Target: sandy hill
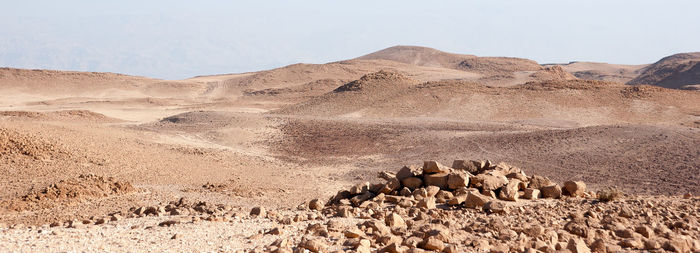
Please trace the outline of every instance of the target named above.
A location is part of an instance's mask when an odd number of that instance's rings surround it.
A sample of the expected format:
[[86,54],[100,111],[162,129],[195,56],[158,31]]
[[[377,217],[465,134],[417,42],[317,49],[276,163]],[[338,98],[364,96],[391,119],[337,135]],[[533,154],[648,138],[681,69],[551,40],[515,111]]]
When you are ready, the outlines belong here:
[[431,48],[415,46],[395,46],[356,58],[362,60],[374,60],[379,59],[384,60],[388,60],[421,66],[439,67],[448,68],[454,68],[466,59],[474,58],[477,56],[471,55],[457,54],[445,52]]
[[625,83],[633,79],[639,75],[641,69],[649,65],[627,65],[591,62],[572,62],[567,64],[548,64],[544,66],[556,65],[561,67],[566,71],[580,79],[589,80],[611,81]]
[[[302,103],[284,108],[277,112],[291,114],[327,116],[360,117],[433,117],[464,120],[491,121],[518,121],[549,125],[574,126],[629,122],[691,122],[700,105],[700,95],[695,92],[670,90],[648,86],[640,87],[632,87],[612,82],[573,80],[561,80],[539,81],[508,87],[493,87],[466,81],[454,81],[410,82],[403,78],[377,78],[386,76],[385,72],[378,72],[342,86],[336,90]],[[372,87],[371,91],[336,92],[340,90],[349,90],[348,87],[355,87],[354,83],[362,83],[362,87]]]
[[5,90],[34,95],[64,96],[75,97],[85,96],[118,95],[164,96],[171,97],[196,92],[202,89],[203,84],[194,82],[182,81],[171,81],[113,73],[46,70],[36,70],[9,68],[0,68],[0,86]]
[[696,52],[694,53],[684,53],[672,55],[664,58],[644,68],[639,76],[627,83],[630,84],[646,84],[655,85],[668,88],[684,88],[684,86],[691,85],[691,86],[700,85],[700,52]]

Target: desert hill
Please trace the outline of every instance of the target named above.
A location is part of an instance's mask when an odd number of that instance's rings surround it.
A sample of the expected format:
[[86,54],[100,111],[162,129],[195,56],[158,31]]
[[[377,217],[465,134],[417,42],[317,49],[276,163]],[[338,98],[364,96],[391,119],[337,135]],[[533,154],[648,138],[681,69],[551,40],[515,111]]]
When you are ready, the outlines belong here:
[[700,52],[694,53],[685,53],[677,54],[663,58],[655,63],[644,68],[639,76],[634,79],[629,81],[628,84],[647,84],[670,88],[684,88],[684,86],[692,86],[700,84]]
[[455,68],[463,61],[467,59],[476,58],[476,56],[472,55],[457,54],[444,52],[436,49],[416,46],[394,46],[356,58],[360,60],[378,60],[376,59],[395,61],[413,65],[424,66],[448,68]]
[[579,61],[566,64],[548,64],[544,66],[555,65],[561,66],[566,71],[580,79],[589,80],[611,81],[625,83],[635,78],[640,74],[640,70],[648,65],[627,65],[592,62],[577,62]]
[[[563,79],[559,80],[532,82],[509,87],[492,87],[473,82],[457,81],[408,82],[403,78],[378,78],[378,76],[385,76],[387,72],[376,72],[340,87],[335,91],[313,98],[308,101],[281,109],[279,113],[306,115],[354,117],[434,117],[465,120],[490,121],[521,121],[553,125],[583,126],[597,124],[655,122],[684,122],[691,121],[700,106],[700,96],[697,92],[672,90],[647,86],[634,88],[620,83],[596,81],[570,80]],[[361,83],[366,87],[374,87],[372,91],[338,92],[356,86],[355,83]],[[678,101],[682,98],[690,100]]]

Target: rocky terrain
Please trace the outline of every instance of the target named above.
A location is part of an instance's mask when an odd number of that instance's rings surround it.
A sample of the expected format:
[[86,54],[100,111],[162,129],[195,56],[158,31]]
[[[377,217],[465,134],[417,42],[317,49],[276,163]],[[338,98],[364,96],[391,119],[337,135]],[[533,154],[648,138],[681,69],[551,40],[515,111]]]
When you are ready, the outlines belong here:
[[622,65],[581,62],[542,65],[529,59],[454,54],[423,47],[397,46],[349,60],[320,64],[298,64],[257,72],[196,77],[183,80],[164,80],[115,74],[0,68],[0,233],[0,252],[128,251],[351,252],[539,252],[700,251],[698,215],[700,208],[700,92],[693,90],[693,54],[677,54],[650,65]]

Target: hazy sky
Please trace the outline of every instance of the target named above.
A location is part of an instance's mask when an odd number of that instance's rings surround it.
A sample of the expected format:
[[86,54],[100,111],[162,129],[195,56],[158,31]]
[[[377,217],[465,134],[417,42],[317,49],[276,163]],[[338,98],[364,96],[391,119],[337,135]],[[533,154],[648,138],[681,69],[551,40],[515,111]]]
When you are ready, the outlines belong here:
[[360,0],[346,1],[317,0],[301,1],[240,1],[106,0],[20,1],[0,0],[0,66],[70,70],[114,72],[170,79],[179,79],[198,75],[252,71],[272,68],[294,63],[321,63],[351,58],[395,45],[421,45],[449,52],[491,56],[509,56],[529,58],[542,63],[567,62],[576,60],[634,64],[653,62],[664,56],[679,52],[700,51],[700,1],[623,1],[607,0],[497,1],[493,0],[475,1],[364,1]]

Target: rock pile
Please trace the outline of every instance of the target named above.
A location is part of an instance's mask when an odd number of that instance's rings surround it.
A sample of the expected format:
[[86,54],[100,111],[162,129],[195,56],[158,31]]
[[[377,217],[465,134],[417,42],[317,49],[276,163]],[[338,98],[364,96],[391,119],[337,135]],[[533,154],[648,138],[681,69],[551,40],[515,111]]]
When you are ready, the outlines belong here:
[[578,181],[566,181],[563,187],[542,176],[528,176],[520,169],[503,162],[496,164],[489,161],[475,161],[455,160],[451,168],[434,161],[425,161],[422,167],[416,166],[405,166],[395,173],[389,172],[380,172],[380,177],[386,180],[386,183],[374,184],[367,182],[339,192],[328,201],[328,205],[361,207],[365,201],[377,198],[386,202],[399,204],[403,207],[411,207],[415,206],[430,209],[434,208],[439,204],[471,208],[481,208],[489,212],[503,212],[503,205],[498,200],[516,202],[522,199],[533,200],[540,198],[559,198],[563,196],[576,197],[594,197],[595,193],[586,191],[585,183]]
[[296,210],[253,208],[248,213],[227,205],[192,202],[182,199],[165,204],[133,208],[127,213],[115,213],[107,216],[50,225],[78,228],[87,224],[102,225],[119,219],[135,217],[168,216],[159,218],[158,226],[165,227],[204,221],[218,222],[263,221],[270,226],[247,235],[248,241],[267,242],[253,247],[245,252],[581,252],[651,251],[700,252],[700,199],[691,195],[671,197],[666,196],[642,197],[599,195],[586,190],[584,182],[568,181],[561,186],[542,176],[527,176],[522,170],[504,163],[495,164],[488,161],[459,161],[448,167],[434,161],[427,161],[421,166],[405,166],[395,173],[383,172],[379,175],[385,183],[363,183],[339,192],[327,201],[315,199],[298,206]]
[[[616,252],[626,250],[635,250],[689,252],[700,250],[698,214],[700,210],[700,199],[685,199],[657,200],[641,198],[616,201],[598,201],[593,192],[588,192],[583,182],[568,181],[561,186],[542,176],[526,176],[522,170],[504,163],[495,164],[488,161],[467,161],[457,160],[450,168],[434,161],[426,161],[423,166],[405,166],[395,173],[383,172],[378,175],[387,182],[377,184],[363,183],[341,191],[331,198],[323,208],[319,208],[319,199],[308,203],[309,210],[319,212],[329,221],[309,226],[294,250],[300,252],[304,249],[314,252],[325,252],[333,248],[359,252],[422,252],[426,251],[449,252]],[[292,252],[292,244],[288,243],[283,246],[274,244],[264,250],[280,252]],[[344,227],[337,225],[333,219],[360,219],[358,223]]]

